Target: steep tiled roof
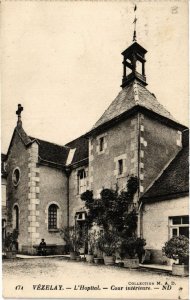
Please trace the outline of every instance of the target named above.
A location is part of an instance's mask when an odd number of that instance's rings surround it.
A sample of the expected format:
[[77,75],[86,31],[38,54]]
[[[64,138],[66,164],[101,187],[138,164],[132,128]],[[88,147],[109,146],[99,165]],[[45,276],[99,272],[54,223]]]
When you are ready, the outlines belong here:
[[31,139],[26,133],[22,127],[16,127],[15,129],[20,136],[25,145],[29,145],[27,144],[31,143]]
[[32,143],[35,139],[39,145],[39,155],[41,159],[58,164],[65,166],[69,155],[70,149],[75,149],[74,155],[72,159],[71,164],[73,164],[88,158],[88,140],[82,136],[70,142],[64,146],[59,145],[39,139],[32,137],[29,138],[32,140]]
[[39,139],[33,138],[35,137],[30,137],[32,141],[35,140],[38,142],[39,146],[39,154],[40,158],[44,160],[62,165],[66,165],[64,164],[66,163],[69,151],[69,149],[68,147],[59,145],[49,142]]
[[143,195],[142,200],[149,199],[150,202],[152,199],[160,197],[169,196],[186,192],[190,191],[189,190],[189,149],[188,145],[182,149],[177,155],[167,168],[163,171],[162,175],[155,182],[147,192]]
[[72,149],[76,149],[74,155],[73,159],[71,164],[81,161],[87,158],[88,158],[88,140],[82,136],[66,144],[66,146]]
[[30,138],[26,133],[22,127],[23,126],[16,126],[13,133],[9,146],[7,153],[7,157],[9,154],[9,152],[12,146],[15,135],[18,134],[20,137],[22,141],[26,147],[31,143],[31,139]]
[[176,122],[176,121],[172,116],[157,100],[155,96],[144,87],[141,83],[136,80],[134,80],[134,81],[123,89],[122,89],[118,95],[108,108],[101,117],[95,124],[92,129],[94,129],[115,118],[130,110],[132,108],[136,106],[141,106],[162,116],[170,119]]
[[[15,132],[17,132],[25,145],[27,146],[34,142],[36,140],[39,145],[39,156],[41,159],[46,161],[64,166],[66,165],[69,155],[70,149],[75,149],[74,154],[73,158],[72,156],[72,161],[68,164],[73,164],[79,162],[80,162],[88,158],[88,140],[82,136],[72,141],[65,145],[57,145],[57,144],[42,140],[34,137],[28,136],[22,127],[16,127],[13,135],[14,137]],[[12,141],[9,147],[10,148]],[[13,141],[13,136],[12,139]]]

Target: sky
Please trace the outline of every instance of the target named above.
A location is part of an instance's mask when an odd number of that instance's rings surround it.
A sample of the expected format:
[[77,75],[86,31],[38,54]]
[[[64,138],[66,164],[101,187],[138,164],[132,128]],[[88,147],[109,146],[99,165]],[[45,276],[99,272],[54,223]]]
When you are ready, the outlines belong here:
[[[6,154],[17,120],[16,111],[18,102],[25,108],[22,114],[23,127],[27,134],[32,136],[63,145],[87,132],[99,118],[121,90],[122,70],[122,59],[121,52],[127,48],[132,42],[134,13],[134,1],[4,1],[1,6],[1,43],[2,57],[1,61],[2,69],[1,78],[2,85],[1,92],[1,124],[2,152]],[[149,51],[146,55],[146,64],[147,88],[156,95],[159,102],[182,124],[188,125],[188,1],[137,1],[137,42]]]

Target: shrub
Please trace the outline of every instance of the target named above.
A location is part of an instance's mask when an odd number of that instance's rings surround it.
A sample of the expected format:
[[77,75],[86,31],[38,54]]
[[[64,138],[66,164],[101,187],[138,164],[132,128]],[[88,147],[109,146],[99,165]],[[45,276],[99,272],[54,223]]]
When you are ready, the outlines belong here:
[[64,227],[60,232],[70,252],[76,251],[74,252],[79,252],[79,250],[83,245],[84,247],[84,238],[82,237],[82,233],[79,227],[80,226],[72,226],[68,227]]
[[90,231],[86,234],[85,241],[86,242],[88,243],[88,254],[94,254],[95,247],[97,246],[97,241],[99,236],[96,230],[92,230]]
[[104,230],[110,230],[111,227],[116,229],[119,232],[126,231],[126,228],[128,228],[127,233],[130,237],[136,229],[137,218],[135,210],[131,214],[131,207],[133,204],[133,198],[138,188],[138,181],[137,177],[132,176],[128,178],[126,185],[127,187],[127,191],[122,191],[118,194],[118,190],[114,190],[105,188],[101,191],[100,195],[100,199],[93,199],[93,192],[88,190],[81,195],[81,200],[85,202],[85,205],[88,211],[87,215],[86,222],[89,228],[93,226],[93,223],[103,226]]
[[189,254],[189,239],[186,237],[182,235],[174,237],[172,237],[169,241],[165,243],[165,245],[162,250],[166,256],[167,257],[175,260],[177,259],[179,260],[179,264],[187,263],[188,262]]
[[[121,251],[124,256],[127,248],[128,256],[142,255],[141,254],[143,247],[141,244],[145,244],[144,239],[143,241],[132,237],[135,235],[137,226],[137,213],[134,207],[134,195],[138,189],[138,179],[135,175],[128,178],[126,183],[127,191],[118,192],[118,189],[114,190],[105,188],[103,188],[100,194],[100,199],[94,199],[92,191],[87,191],[81,195],[81,199],[85,202],[85,205],[87,209],[87,214],[86,223],[89,230],[94,224],[96,224],[104,229],[104,233],[99,237],[98,246],[99,249],[108,255],[112,255],[116,250],[116,248],[119,249],[119,245],[123,244]],[[133,248],[134,244],[133,243],[135,240],[135,248]]]
[[16,250],[17,241],[19,233],[18,230],[14,229],[12,233],[10,233],[8,232],[5,238],[5,243],[4,243],[6,250],[10,251],[14,250],[14,247]]
[[141,262],[142,255],[144,252],[144,247],[146,244],[145,240],[141,238],[132,237],[128,237],[128,238],[122,240],[120,247],[120,254],[121,258],[134,258],[138,257]]
[[98,248],[108,256],[112,256],[118,248],[119,246],[119,236],[118,238],[117,234],[112,231],[104,231],[104,233],[100,234],[98,241]]

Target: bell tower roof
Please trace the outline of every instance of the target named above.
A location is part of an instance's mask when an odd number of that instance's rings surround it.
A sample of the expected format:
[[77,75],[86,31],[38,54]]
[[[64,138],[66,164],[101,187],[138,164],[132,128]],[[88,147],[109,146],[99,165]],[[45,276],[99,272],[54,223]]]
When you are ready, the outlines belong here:
[[124,55],[123,56],[123,76],[122,83],[121,87],[123,88],[127,86],[131,81],[135,80],[135,79],[139,81],[145,86],[147,85],[146,81],[145,68],[145,64],[146,60],[145,59],[145,55],[148,51],[141,46],[141,45],[136,42],[135,42],[120,54]]

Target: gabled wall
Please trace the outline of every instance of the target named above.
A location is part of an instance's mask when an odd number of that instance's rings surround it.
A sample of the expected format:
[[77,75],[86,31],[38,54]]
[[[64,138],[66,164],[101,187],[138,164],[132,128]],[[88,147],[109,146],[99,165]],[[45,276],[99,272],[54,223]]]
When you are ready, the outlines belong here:
[[180,150],[182,146],[181,134],[178,130],[149,117],[144,114],[140,114],[140,129],[141,127],[140,135],[140,154],[141,152],[140,165],[141,192],[145,192],[152,182],[153,183],[160,173],[166,166],[176,155]]
[[[21,140],[17,132],[16,132],[12,141],[12,145],[10,149],[7,161],[7,193],[7,232],[12,231],[13,227],[13,220],[12,216],[14,204],[18,204],[19,208],[20,221],[19,224],[19,248],[21,248],[23,244],[28,244],[28,224],[29,226],[28,219],[28,206],[29,202],[28,195],[29,189],[28,185],[29,181],[29,171],[28,167],[29,151],[25,146]],[[21,176],[20,177],[20,181],[17,187],[13,186],[12,178],[13,170],[17,167],[19,167]]]

